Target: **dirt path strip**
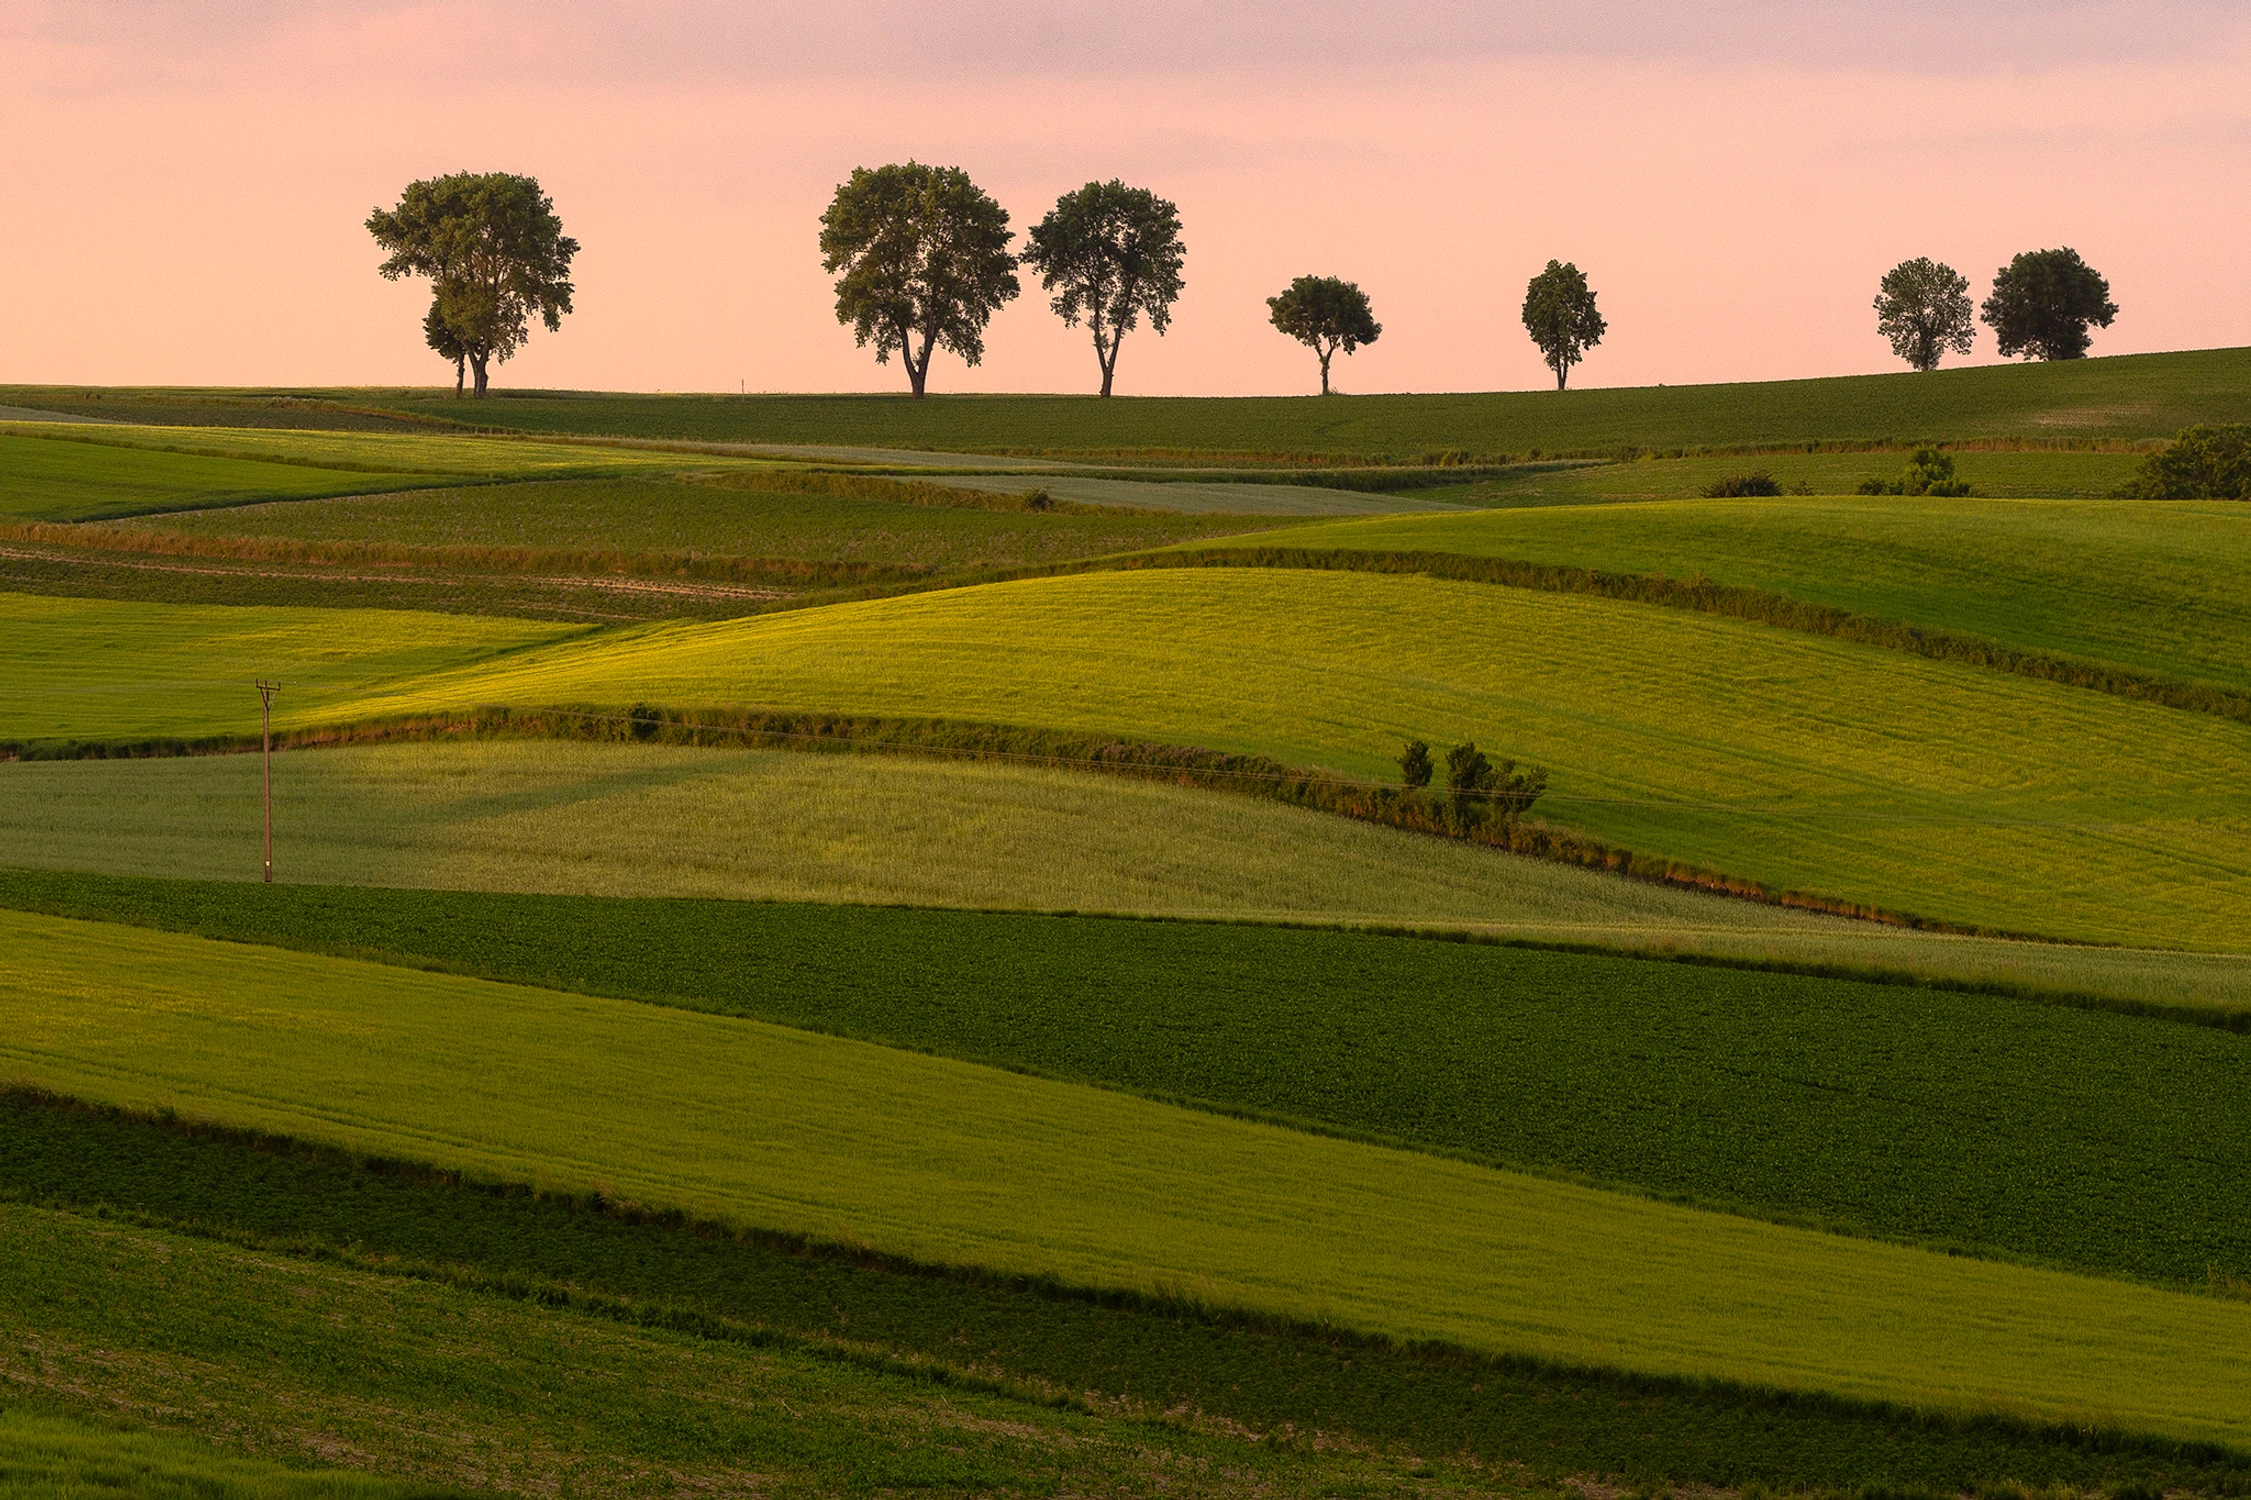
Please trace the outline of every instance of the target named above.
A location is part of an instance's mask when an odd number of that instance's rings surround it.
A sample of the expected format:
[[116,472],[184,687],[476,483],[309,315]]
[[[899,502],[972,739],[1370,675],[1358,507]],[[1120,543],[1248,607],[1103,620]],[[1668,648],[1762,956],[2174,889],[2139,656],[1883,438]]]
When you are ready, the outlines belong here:
[[373,573],[350,573],[331,570],[294,570],[250,566],[196,565],[135,559],[108,552],[91,555],[59,549],[0,546],[0,559],[181,574],[363,583],[409,582],[460,585],[517,582],[622,593],[686,598],[768,601],[790,598],[793,591],[711,583],[553,575],[507,572],[465,574],[424,572],[407,568]]

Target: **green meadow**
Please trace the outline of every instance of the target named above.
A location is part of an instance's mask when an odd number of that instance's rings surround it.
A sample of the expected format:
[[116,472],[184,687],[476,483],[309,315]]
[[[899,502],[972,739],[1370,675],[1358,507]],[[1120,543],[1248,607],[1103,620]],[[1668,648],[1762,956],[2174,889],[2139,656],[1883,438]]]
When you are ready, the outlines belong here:
[[1501,511],[1318,523],[1262,533],[1250,545],[1348,552],[1430,552],[1516,560],[1626,575],[1697,576],[1906,624],[1974,636],[2024,650],[2162,677],[2251,690],[2251,605],[2233,583],[2251,569],[2251,508],[2232,502],[2004,500],[1916,497],[1774,498]]
[[[656,438],[1024,452],[1097,453],[1176,451],[1408,458],[1429,450],[1606,454],[1624,444],[1649,449],[1843,440],[1912,442],[1929,439],[2134,440],[2164,438],[2191,422],[2235,420],[2251,401],[2251,349],[2220,349],[2033,364],[1741,384],[1460,394],[1207,398],[1100,398],[1073,396],[938,396],[919,402],[900,396],[641,396],[531,391],[507,392],[475,407],[439,396],[370,395],[366,405],[526,432],[599,433]],[[360,405],[359,393],[331,392],[333,399]]]
[[[2251,1011],[2251,961],[2236,956],[1952,936],[1732,899],[1466,845],[1259,800],[1071,769],[883,755],[823,755],[535,740],[360,746],[279,754],[274,764],[278,878],[286,882],[566,894],[1084,912],[1427,929],[1839,971],[1916,975],[1951,983],[2219,1014]],[[237,756],[29,762],[0,768],[0,846],[17,866],[240,882],[259,877],[259,760]],[[666,858],[650,859],[651,830],[661,830]]]
[[1477,1348],[1977,1412],[2004,1390],[2010,1412],[2239,1445],[2251,1439],[2251,1304],[1793,1229],[1152,1103],[1127,1096],[741,1020],[50,918],[0,917],[0,1058],[17,1077],[102,1102],[170,1108],[356,1149],[880,1248],[912,1257],[1209,1301]]
[[0,904],[747,1017],[1569,1177],[1772,1218],[2196,1287],[2251,1276],[2251,1233],[2236,1210],[2251,1177],[2206,1146],[2251,1126],[2251,1093],[2240,1084],[2251,1036],[2013,998],[1659,961],[1337,931],[830,905],[566,897],[0,874]]
[[[11,1500],[57,1497],[135,1496],[151,1500],[453,1500],[465,1491],[338,1468],[290,1468],[274,1462],[244,1459],[217,1452],[207,1442],[26,1410],[0,1409],[0,1497]],[[48,1225],[34,1224],[27,1239],[13,1238],[28,1226],[17,1215],[10,1241],[17,1253],[26,1252]],[[30,1332],[29,1321],[15,1323],[20,1332]]]
[[374,475],[239,458],[217,457],[21,435],[26,429],[0,430],[0,520],[85,520],[209,506],[225,506],[255,499],[300,499],[442,483],[436,475],[408,473]]
[[[518,651],[461,649],[476,664],[298,698],[282,711],[289,724],[511,705],[737,705],[1010,723],[1246,751],[1383,778],[1402,739],[1480,744],[1554,772],[1543,816],[1617,846],[1778,886],[2007,933],[2214,950],[2239,949],[2247,907],[2241,787],[2251,772],[2251,729],[2220,719],[1724,618],[1636,604],[1417,578],[1303,571],[1208,569],[1090,574],[940,592],[716,624],[642,627]],[[12,631],[38,648],[17,664],[0,736],[21,741],[239,734],[244,712],[215,672],[199,692],[127,693],[120,685],[162,678],[203,627],[195,611],[18,601],[7,606]],[[281,673],[322,636],[320,612],[272,611],[266,670]]]
[[[1827,496],[1855,494],[1864,479],[1895,480],[1910,456],[1896,447],[1873,451],[1728,454],[1545,467],[1544,471],[1486,481],[1443,492],[1443,498],[1463,504],[1515,508],[1701,498],[1717,482],[1763,472],[1781,486]],[[1952,452],[1959,476],[1981,497],[2099,499],[2109,495],[2142,464],[2141,454],[2067,449],[1974,449]]]

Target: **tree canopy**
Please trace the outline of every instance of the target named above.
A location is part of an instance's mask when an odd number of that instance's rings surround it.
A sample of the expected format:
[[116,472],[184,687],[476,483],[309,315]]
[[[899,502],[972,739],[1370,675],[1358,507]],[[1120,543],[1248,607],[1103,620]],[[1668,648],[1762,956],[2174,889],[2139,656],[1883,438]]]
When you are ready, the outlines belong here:
[[838,189],[821,222],[820,246],[826,271],[836,276],[838,322],[853,326],[857,345],[874,344],[879,365],[899,353],[915,397],[923,397],[932,353],[942,346],[973,367],[982,361],[984,331],[993,313],[1020,292],[1006,211],[957,167],[930,167],[911,160],[874,169],[858,168]]
[[387,280],[422,274],[433,282],[433,304],[425,319],[425,337],[433,349],[456,362],[458,380],[462,361],[474,371],[476,396],[487,394],[490,364],[507,360],[526,341],[534,315],[552,332],[572,309],[571,264],[580,246],[564,233],[551,201],[534,178],[509,173],[463,173],[410,183],[394,210],[374,209],[365,225],[389,257],[378,269]]
[[1970,354],[1974,339],[1973,306],[1966,279],[1951,267],[1924,257],[1900,263],[1882,278],[1874,304],[1880,332],[1888,339],[1896,355],[1920,372],[1936,370],[1944,353]]
[[1332,357],[1340,349],[1347,355],[1379,338],[1382,326],[1374,320],[1369,299],[1357,285],[1334,277],[1298,276],[1283,293],[1268,299],[1272,324],[1284,334],[1312,348],[1320,358],[1321,394],[1330,395],[1330,372]]
[[2005,357],[2021,354],[2044,361],[2084,358],[2091,341],[2089,326],[2108,328],[2120,309],[2110,300],[2108,282],[2069,247],[2019,254],[1995,275],[1992,294],[1982,303],[1982,319],[1996,332],[2000,353]]
[[1044,219],[1029,231],[1022,261],[1041,275],[1043,289],[1054,294],[1050,305],[1069,327],[1085,319],[1091,330],[1101,372],[1101,396],[1110,397],[1121,338],[1146,315],[1152,330],[1161,337],[1169,323],[1171,306],[1181,293],[1184,256],[1177,206],[1143,189],[1128,188],[1115,178],[1107,183],[1092,182],[1061,197]]
[[2137,474],[2120,487],[2119,495],[2151,499],[2218,499],[2251,500],[2251,424],[2195,425],[2182,429],[2168,447],[2144,460]]
[[1585,276],[1574,264],[1550,260],[1544,270],[1530,280],[1522,310],[1523,324],[1556,377],[1559,390],[1566,388],[1568,372],[1603,336],[1607,329]]

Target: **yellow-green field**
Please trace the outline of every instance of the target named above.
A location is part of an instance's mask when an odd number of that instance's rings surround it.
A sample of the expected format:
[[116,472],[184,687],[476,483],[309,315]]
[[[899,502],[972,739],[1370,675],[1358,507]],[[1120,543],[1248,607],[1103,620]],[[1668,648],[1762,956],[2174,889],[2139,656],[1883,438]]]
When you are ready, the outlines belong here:
[[1656,1372],[1699,1374],[1955,1409],[1986,1408],[2234,1443],[2251,1442],[2251,1304],[1822,1235],[1154,1104],[1134,1098],[754,1023],[59,919],[0,915],[0,1068],[97,1101],[158,1106],[485,1174],[616,1196],[928,1258],[1204,1298],[1396,1334]]
[[[1072,770],[880,755],[826,755],[534,740],[378,745],[283,753],[274,761],[278,875],[282,881],[621,896],[670,896],[1084,912],[1458,929],[1536,940],[1898,972],[2165,1005],[2251,1004],[2251,958],[1959,937],[1745,902],[1450,842],[1253,799]],[[0,770],[0,863],[191,879],[254,880],[260,875],[260,761],[238,756],[17,763]]]
[[[1621,846],[1783,886],[1993,929],[2086,940],[2234,951],[2251,917],[2251,726],[1728,619],[1646,606],[1408,577],[1256,569],[1090,575],[987,586],[710,625],[642,627],[505,652],[507,626],[449,638],[460,666],[287,700],[284,723],[493,705],[736,705],[967,718],[1201,744],[1382,776],[1402,739],[1469,740],[1555,772],[1543,815]],[[269,616],[265,669],[289,677],[298,654],[336,648],[344,624],[317,611],[217,611],[16,600],[5,605],[9,630],[33,649],[9,665],[0,738],[208,734],[251,726],[230,675],[251,663],[239,640],[206,688],[147,695],[133,685],[186,677],[207,621]]]
[[1632,576],[1655,574],[1757,589],[1882,619],[1969,634],[2015,647],[2165,677],[2251,689],[2251,604],[2237,582],[2251,572],[2251,507],[2235,502],[2011,500],[1915,497],[1773,498],[1494,511],[1315,523],[1212,544],[1355,551],[1436,552],[1574,567]]

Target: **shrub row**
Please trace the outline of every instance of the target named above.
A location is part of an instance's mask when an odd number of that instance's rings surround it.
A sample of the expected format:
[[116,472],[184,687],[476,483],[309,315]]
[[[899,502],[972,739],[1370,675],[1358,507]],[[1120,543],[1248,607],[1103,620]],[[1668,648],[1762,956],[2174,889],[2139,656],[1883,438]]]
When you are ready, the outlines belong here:
[[2169,447],[2145,460],[2137,473],[2114,492],[2121,497],[2151,499],[2220,499],[2251,500],[2251,422],[2226,425],[2194,425],[2182,430]]

